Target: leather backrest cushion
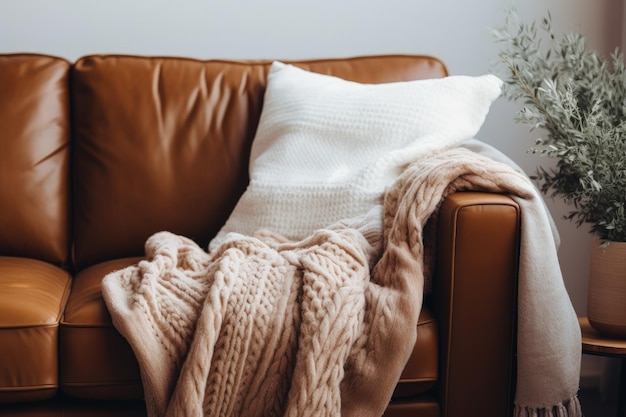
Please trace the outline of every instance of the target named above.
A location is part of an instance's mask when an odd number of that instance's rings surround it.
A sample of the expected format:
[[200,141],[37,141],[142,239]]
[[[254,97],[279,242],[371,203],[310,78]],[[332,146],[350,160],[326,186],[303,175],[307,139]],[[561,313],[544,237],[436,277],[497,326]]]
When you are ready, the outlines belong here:
[[[247,184],[249,152],[261,111],[266,79],[271,61],[206,61],[169,57],[111,56],[89,56],[80,59],[74,66],[72,81],[72,97],[74,136],[74,254],[76,265],[80,269],[97,262],[122,257],[143,255],[143,243],[151,234],[163,230],[184,235],[205,246],[224,223]],[[447,75],[445,66],[436,58],[416,56],[386,56],[290,62],[309,70],[329,74],[360,82],[375,83],[439,77]]]
[[34,258],[61,266],[67,264],[69,257],[69,196],[70,142],[68,78],[70,63],[62,59],[48,56],[27,54],[0,55],[0,255]]

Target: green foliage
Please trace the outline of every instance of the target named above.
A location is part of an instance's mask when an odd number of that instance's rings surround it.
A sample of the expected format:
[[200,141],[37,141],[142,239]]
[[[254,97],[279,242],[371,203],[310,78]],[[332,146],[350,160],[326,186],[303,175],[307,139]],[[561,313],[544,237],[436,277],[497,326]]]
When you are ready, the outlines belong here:
[[607,59],[587,47],[585,37],[576,33],[557,38],[552,30],[550,13],[538,23],[526,24],[520,21],[514,9],[507,16],[505,26],[494,31],[495,40],[501,45],[500,56],[506,72],[502,77],[505,83],[504,94],[509,100],[522,102],[523,106],[516,116],[516,121],[529,125],[531,130],[540,129],[546,134],[529,149],[534,153],[556,159],[556,167],[548,169],[539,168],[533,178],[542,192],[552,197],[561,196],[573,209],[566,217],[579,226],[588,222],[592,232],[604,240],[626,241],[626,70],[622,54],[617,50]]

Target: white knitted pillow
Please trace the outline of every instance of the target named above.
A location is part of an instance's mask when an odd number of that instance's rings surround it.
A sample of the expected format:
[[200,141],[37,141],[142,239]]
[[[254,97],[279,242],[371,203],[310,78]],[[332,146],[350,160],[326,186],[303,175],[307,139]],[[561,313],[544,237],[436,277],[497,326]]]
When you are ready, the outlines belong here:
[[491,74],[478,77],[454,76],[438,79],[380,84],[362,84],[307,71],[275,61],[270,69],[260,122],[251,150],[249,185],[212,245],[222,240],[228,232],[251,234],[260,229],[272,230],[292,239],[300,239],[339,220],[363,214],[375,205],[381,203],[385,188],[396,178],[407,163],[429,152],[454,146],[476,134],[483,123],[492,102],[501,94],[501,80]]

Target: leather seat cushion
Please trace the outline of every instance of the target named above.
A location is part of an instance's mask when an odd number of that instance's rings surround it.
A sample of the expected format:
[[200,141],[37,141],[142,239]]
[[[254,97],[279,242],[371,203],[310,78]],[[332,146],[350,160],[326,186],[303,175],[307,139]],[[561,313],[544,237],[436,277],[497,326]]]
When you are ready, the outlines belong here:
[[385,411],[382,417],[404,417],[408,416],[431,417],[440,417],[441,415],[439,404],[435,397],[429,394],[427,394],[408,400],[397,400],[391,402]]
[[58,330],[61,317],[71,286],[71,277],[66,271],[45,262],[30,259],[13,257],[0,257],[0,359],[0,403],[39,400],[50,398],[58,391]]
[[428,307],[424,306],[420,313],[417,326],[417,338],[415,346],[411,355],[402,373],[393,395],[393,400],[411,397],[427,392],[435,385],[438,377],[438,327],[434,315]]
[[143,392],[138,364],[129,345],[114,327],[101,294],[101,281],[106,274],[134,264],[142,258],[124,258],[93,265],[77,274],[66,308],[60,331],[60,387],[63,392],[74,397],[86,399],[143,399]]
[[[142,258],[124,258],[94,265],[78,273],[67,305],[64,319],[61,324],[60,343],[61,390],[71,396],[86,399],[140,399],[143,395],[138,365],[129,345],[114,327],[101,294],[101,281],[106,274],[138,262]],[[416,345],[394,393],[394,399],[405,398],[429,391],[437,381],[438,357],[438,343],[437,324],[429,308],[423,307],[417,326],[418,337]]]

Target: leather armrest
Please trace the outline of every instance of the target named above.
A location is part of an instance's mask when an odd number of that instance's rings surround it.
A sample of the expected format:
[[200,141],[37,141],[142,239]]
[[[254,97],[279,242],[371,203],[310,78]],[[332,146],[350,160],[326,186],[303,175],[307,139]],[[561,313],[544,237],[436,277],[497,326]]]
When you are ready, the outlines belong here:
[[441,364],[438,392],[442,417],[457,417],[474,415],[499,417],[512,415],[515,380],[516,325],[516,294],[519,251],[520,207],[510,198],[503,195],[478,192],[462,192],[450,195],[443,203],[439,213],[436,269],[429,301],[439,321]]

